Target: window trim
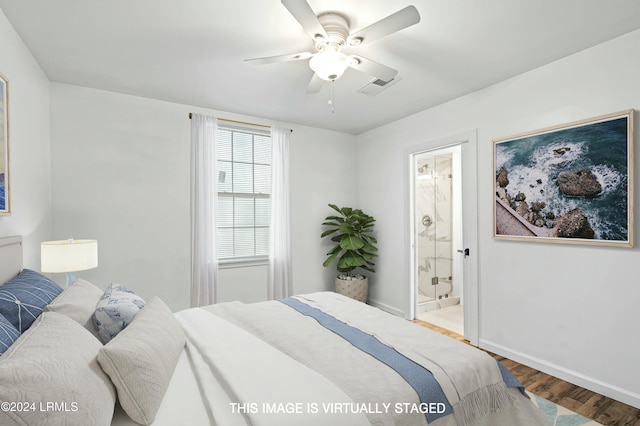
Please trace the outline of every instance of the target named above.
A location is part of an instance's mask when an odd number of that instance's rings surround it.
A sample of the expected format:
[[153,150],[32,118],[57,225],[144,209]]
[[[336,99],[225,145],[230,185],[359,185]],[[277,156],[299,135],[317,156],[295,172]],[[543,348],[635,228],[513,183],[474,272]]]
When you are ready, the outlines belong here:
[[252,267],[269,266],[269,256],[256,256],[254,257],[246,257],[230,258],[222,259],[218,260],[219,269],[232,269],[248,267]]

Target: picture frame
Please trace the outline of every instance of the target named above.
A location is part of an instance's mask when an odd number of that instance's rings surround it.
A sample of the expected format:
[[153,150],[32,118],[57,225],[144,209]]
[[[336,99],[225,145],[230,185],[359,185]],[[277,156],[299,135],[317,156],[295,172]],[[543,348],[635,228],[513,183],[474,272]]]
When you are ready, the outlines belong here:
[[0,72],[0,216],[10,216],[10,187],[9,164],[9,80]]
[[493,218],[493,239],[506,240],[628,247],[634,247],[634,109],[619,112],[493,140],[493,166],[495,184]]

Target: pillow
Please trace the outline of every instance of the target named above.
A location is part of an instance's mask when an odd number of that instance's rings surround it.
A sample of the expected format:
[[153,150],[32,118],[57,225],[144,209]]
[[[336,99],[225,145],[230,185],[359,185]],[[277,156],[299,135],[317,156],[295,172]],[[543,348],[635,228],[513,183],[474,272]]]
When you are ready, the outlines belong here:
[[119,284],[112,283],[106,290],[97,304],[93,317],[93,322],[100,338],[103,343],[107,343],[128,325],[139,310],[145,306],[145,301],[131,290]]
[[21,333],[28,329],[35,320],[42,312],[44,307],[54,299],[62,292],[62,288],[45,276],[35,271],[27,269],[23,269],[17,276],[10,280],[0,287],[0,314],[4,315],[14,326]]
[[63,315],[52,312],[44,312],[24,334],[0,358],[0,400],[5,404],[15,404],[23,410],[0,410],[0,424],[45,425],[109,425],[114,412],[116,397],[115,389],[109,378],[101,369],[96,358],[102,346],[89,332],[74,321]]
[[108,374],[116,388],[120,404],[126,413],[136,422],[147,425],[153,422],[185,343],[185,336],[181,327],[170,310],[162,300],[155,297],[136,315],[128,327],[107,344],[101,348],[98,354],[98,361],[103,370]]
[[0,315],[0,356],[17,340],[20,335],[18,331],[4,316]]
[[44,308],[44,312],[58,312],[74,320],[92,333],[95,337],[99,339],[98,333],[93,322],[93,316],[98,302],[103,295],[103,291],[91,283],[81,279],[77,279],[71,286],[66,289],[52,302]]

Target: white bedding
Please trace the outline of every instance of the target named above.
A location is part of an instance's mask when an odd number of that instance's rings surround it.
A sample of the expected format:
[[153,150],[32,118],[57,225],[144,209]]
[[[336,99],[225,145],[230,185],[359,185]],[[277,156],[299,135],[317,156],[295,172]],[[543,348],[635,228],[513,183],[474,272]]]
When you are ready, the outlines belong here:
[[[416,392],[398,373],[320,325],[316,321],[277,301],[249,304],[233,302],[186,310],[175,314],[187,337],[187,343],[153,425],[257,425],[261,426],[312,425],[350,426],[367,425],[423,426],[427,424],[424,414],[411,409],[421,405]],[[481,351],[366,305],[333,293],[315,293],[298,297],[301,301],[318,308],[376,337],[434,373],[458,415],[442,417],[430,424],[444,426],[461,424],[494,426],[498,425],[531,426],[547,424],[538,409],[516,389],[504,387],[494,359]],[[461,415],[461,402],[475,395],[487,396],[477,390],[486,386],[503,386],[504,399],[475,412],[476,419]],[[113,425],[134,425],[121,410],[116,410]],[[348,414],[331,414],[340,409]]]
[[[354,402],[326,378],[289,357],[268,344],[229,322],[202,309],[182,311],[176,315],[184,327],[188,339],[202,356],[203,363],[198,370],[198,377],[212,374],[228,393],[233,404],[226,402],[221,405],[215,397],[206,399],[217,406],[213,411],[215,424],[244,424],[240,422],[226,423],[232,419],[246,418],[248,424],[259,426],[276,425],[315,425],[356,426],[369,424],[364,415],[338,415],[315,410],[316,405]],[[227,422],[220,422],[216,416],[224,416]]]
[[[186,348],[180,356],[168,388],[153,424],[159,426],[173,426],[177,425],[188,426],[200,426],[212,424],[208,408],[203,402],[198,382],[195,376]],[[123,411],[121,407],[117,404],[111,425],[124,426],[140,426]],[[215,386],[217,382],[211,382],[211,386]],[[220,395],[225,395],[225,391],[221,391]]]

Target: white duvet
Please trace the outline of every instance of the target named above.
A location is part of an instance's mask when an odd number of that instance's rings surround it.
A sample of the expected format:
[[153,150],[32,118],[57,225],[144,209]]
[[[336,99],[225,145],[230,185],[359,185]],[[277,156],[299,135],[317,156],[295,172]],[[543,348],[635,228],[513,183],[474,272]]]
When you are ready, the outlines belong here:
[[[249,304],[233,302],[186,310],[175,314],[187,337],[187,345],[153,425],[271,425],[275,426],[304,425],[357,426],[361,425],[418,426],[428,425],[422,409],[439,409],[422,405],[412,387],[391,368],[356,348],[339,336],[321,326],[314,320],[277,301]],[[533,426],[547,424],[539,410],[516,389],[505,387],[494,359],[483,352],[409,322],[334,293],[325,292],[299,296],[300,300],[370,334],[432,371],[457,414],[443,417],[430,424],[437,425]],[[484,388],[500,387],[502,399],[488,398]],[[127,417],[120,412],[114,417],[114,424],[126,425]],[[476,407],[484,399],[489,403],[482,407]]]

